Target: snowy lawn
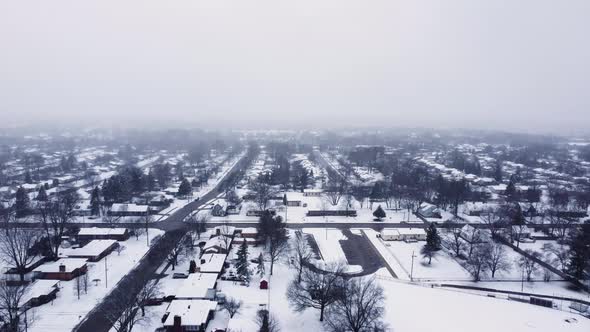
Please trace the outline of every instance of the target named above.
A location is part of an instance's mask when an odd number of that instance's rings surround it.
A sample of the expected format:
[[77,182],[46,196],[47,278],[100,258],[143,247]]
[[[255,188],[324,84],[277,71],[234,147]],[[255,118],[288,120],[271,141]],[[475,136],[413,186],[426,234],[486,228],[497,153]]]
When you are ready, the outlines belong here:
[[[124,248],[119,256],[116,251],[96,263],[88,263],[89,283],[88,295],[81,292],[79,300],[75,288],[76,280],[60,282],[60,290],[57,294],[57,298],[52,302],[30,310],[29,315],[33,321],[28,330],[32,332],[54,331],[59,332],[71,330],[80,321],[113,289],[118,281],[137,265],[148,249],[145,235],[141,235],[138,240],[133,236],[128,240],[120,243]],[[149,234],[151,238],[157,235],[163,234],[163,231],[151,228]],[[107,268],[108,286],[105,282],[105,259]],[[99,279],[98,285],[95,285],[94,279]]]
[[[470,332],[474,331],[485,332],[509,331],[514,332],[548,332],[565,331],[572,332],[590,331],[590,320],[574,314],[528,304],[463,293],[450,290],[436,289],[402,283],[392,280],[378,279],[385,291],[386,301],[386,321],[395,332]],[[568,323],[565,319],[571,319],[573,323]]]
[[402,241],[383,241],[390,253],[397,258],[398,262],[403,266],[406,271],[411,271],[412,267],[412,255],[414,255],[413,272],[413,276],[414,280],[470,280],[472,276],[443,249],[437,251],[437,255],[432,258],[431,264],[428,264],[428,258],[423,258],[420,251],[426,242],[422,241],[413,243],[406,243]]

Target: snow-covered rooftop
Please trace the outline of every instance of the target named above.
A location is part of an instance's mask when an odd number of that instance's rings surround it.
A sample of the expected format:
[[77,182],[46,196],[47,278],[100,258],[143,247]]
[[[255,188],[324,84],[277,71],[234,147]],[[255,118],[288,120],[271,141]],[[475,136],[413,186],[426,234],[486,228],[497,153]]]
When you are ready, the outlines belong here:
[[208,300],[173,300],[168,307],[166,311],[169,314],[163,325],[166,327],[174,325],[174,316],[181,316],[181,326],[199,326],[206,323],[210,312],[216,309],[217,305],[217,302]]

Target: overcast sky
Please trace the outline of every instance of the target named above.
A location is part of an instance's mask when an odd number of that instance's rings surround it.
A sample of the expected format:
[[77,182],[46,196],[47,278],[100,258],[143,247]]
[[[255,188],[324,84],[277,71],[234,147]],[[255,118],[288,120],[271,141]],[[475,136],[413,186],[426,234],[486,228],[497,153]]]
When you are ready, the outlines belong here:
[[590,121],[590,0],[243,0],[137,1],[111,0],[36,1],[0,0],[0,114],[4,123],[83,121],[92,124],[125,124],[133,126],[188,125],[244,128],[366,126],[470,127],[550,131],[588,128]]

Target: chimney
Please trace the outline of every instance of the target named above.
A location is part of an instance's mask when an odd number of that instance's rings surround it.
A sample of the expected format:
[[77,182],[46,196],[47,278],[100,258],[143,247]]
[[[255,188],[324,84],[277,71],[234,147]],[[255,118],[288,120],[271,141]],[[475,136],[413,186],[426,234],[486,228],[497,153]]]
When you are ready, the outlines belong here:
[[182,322],[181,316],[175,315],[173,318],[173,327],[172,331],[175,332],[182,332],[182,327],[181,320]]
[[59,267],[59,272],[66,272],[66,266],[64,264],[60,264]]

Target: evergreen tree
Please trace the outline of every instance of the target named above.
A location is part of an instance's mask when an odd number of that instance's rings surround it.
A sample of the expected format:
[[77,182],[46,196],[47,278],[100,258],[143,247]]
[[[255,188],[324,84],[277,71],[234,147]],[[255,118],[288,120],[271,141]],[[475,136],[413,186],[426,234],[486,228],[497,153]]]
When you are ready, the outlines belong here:
[[525,223],[525,218],[523,214],[522,210],[519,205],[516,205],[512,217],[512,221],[513,225],[524,225]]
[[515,199],[516,193],[516,189],[515,185],[513,181],[510,181],[506,188],[505,193],[505,194],[510,201],[512,201]]
[[250,275],[248,257],[248,252],[247,243],[244,239],[237,253],[237,258],[236,269],[237,275],[241,277],[243,280],[248,281],[250,280]]
[[502,180],[502,164],[501,160],[497,159],[496,164],[494,171],[494,178],[497,182],[501,182]]
[[95,187],[92,192],[91,195],[90,206],[91,204],[91,215],[95,216],[100,214],[100,191],[98,187]]
[[25,183],[30,184],[34,183],[33,182],[31,175],[29,170],[27,169],[25,173]]
[[178,195],[184,197],[190,195],[192,192],[192,188],[189,182],[186,178],[184,178],[181,183],[178,190]]
[[257,267],[256,274],[262,277],[265,275],[265,270],[264,257],[262,253],[260,253],[258,258],[258,262]]
[[590,267],[590,223],[587,222],[582,226],[581,230],[576,232],[571,238],[569,242],[570,246],[569,257],[567,267],[568,273],[578,279],[584,279],[584,271]]
[[45,187],[43,186],[41,186],[36,197],[36,200],[39,201],[47,201],[48,197],[46,193]]
[[196,273],[197,267],[196,262],[193,260],[191,260],[189,264],[189,274]]
[[431,223],[426,230],[426,246],[432,250],[439,250],[441,246],[441,239],[437,229],[434,223]]
[[382,208],[380,204],[374,212],[373,211],[373,216],[377,218],[377,220],[381,221],[382,219],[386,217],[386,213],[385,212]]
[[22,217],[26,215],[29,205],[29,198],[26,192],[22,186],[17,189],[16,193],[15,204],[16,216],[18,217]]
[[146,187],[148,191],[154,191],[155,187],[155,178],[151,170],[146,176],[145,183],[146,181]]

